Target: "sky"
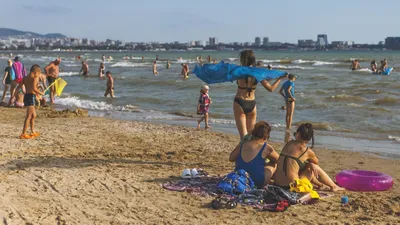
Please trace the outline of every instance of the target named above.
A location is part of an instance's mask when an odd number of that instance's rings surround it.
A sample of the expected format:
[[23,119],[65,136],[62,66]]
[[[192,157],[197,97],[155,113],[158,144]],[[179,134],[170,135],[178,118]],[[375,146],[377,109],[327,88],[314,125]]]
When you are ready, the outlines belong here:
[[399,24],[400,20],[400,0],[387,0],[383,1],[361,0],[255,0],[248,1],[230,0],[88,0],[69,0],[65,1],[45,0],[36,1],[30,0],[7,1],[2,0],[1,5],[4,10],[0,13],[0,27],[40,33],[61,33],[69,37],[86,38],[97,40],[110,39],[128,41],[188,42],[194,40],[206,40],[210,37],[216,37],[222,42],[254,42],[255,37],[269,37],[270,41],[297,43],[297,39],[317,39],[317,34],[328,34],[328,42],[335,41],[354,41],[358,43],[377,43],[384,40],[387,36],[400,36]]

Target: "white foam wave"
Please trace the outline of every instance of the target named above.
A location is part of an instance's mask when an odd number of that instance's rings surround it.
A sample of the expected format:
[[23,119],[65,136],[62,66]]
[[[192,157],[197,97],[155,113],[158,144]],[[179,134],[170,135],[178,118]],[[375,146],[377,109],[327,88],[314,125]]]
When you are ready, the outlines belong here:
[[71,63],[64,63],[63,65],[67,67],[79,67],[82,65]]
[[315,66],[319,66],[328,65],[332,65],[339,64],[339,62],[329,62],[321,61],[317,61],[312,65]]
[[60,71],[59,76],[63,77],[64,76],[70,76],[79,75],[79,73],[77,72],[61,72]]
[[298,59],[293,61],[292,60],[292,64],[312,64],[318,61],[312,61],[306,60]]
[[118,62],[116,63],[109,66],[111,67],[135,67],[135,64],[131,62]]
[[210,119],[210,122],[216,124],[233,124],[234,126],[235,122],[234,120],[220,119]]
[[59,104],[66,106],[76,107],[94,110],[101,110],[106,111],[110,110],[114,110],[117,109],[110,104],[105,103],[107,102],[97,102],[89,100],[82,100],[77,97],[68,97],[66,98],[58,98],[56,102]]
[[[270,65],[272,68],[273,69],[298,69],[303,70],[308,69],[312,69],[314,68],[309,68],[297,66],[292,66],[288,65],[290,66],[280,65]],[[264,64],[265,67],[269,65],[267,64]]]
[[239,59],[235,58],[229,58],[228,57],[229,61],[235,61]]
[[281,62],[281,60],[272,60],[262,59],[264,60],[260,60],[264,63],[270,63],[277,62]]
[[190,64],[197,63],[197,61],[189,60],[182,59],[178,59],[175,63],[189,63]]
[[372,73],[372,71],[368,68],[362,68],[354,71],[353,72],[368,73]]
[[389,135],[389,137],[388,135],[389,140],[393,140],[397,142],[400,142],[400,137],[394,136]]

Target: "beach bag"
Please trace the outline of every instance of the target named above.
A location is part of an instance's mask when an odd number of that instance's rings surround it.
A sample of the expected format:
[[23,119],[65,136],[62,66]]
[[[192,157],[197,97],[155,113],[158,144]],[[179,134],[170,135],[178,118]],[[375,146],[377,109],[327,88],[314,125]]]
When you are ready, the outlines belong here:
[[228,174],[217,184],[217,192],[220,193],[224,193],[233,195],[237,195],[242,194],[251,190],[255,188],[255,185],[249,174],[244,170],[241,169]]

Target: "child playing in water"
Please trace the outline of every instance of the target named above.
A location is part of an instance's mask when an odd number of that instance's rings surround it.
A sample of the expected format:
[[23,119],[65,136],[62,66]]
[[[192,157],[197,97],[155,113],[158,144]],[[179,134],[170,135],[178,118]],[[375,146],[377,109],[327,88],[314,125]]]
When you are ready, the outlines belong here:
[[289,129],[291,128],[292,121],[294,112],[295,104],[296,98],[295,100],[294,92],[295,86],[294,82],[297,78],[298,77],[292,74],[289,74],[288,79],[289,77],[289,80],[285,82],[282,86],[280,90],[280,94],[285,98],[286,104],[286,128]]
[[[24,104],[27,108],[27,112],[23,128],[22,134],[20,135],[20,139],[27,139],[34,138],[40,136],[40,134],[39,133],[34,131],[34,121],[36,117],[35,106],[35,101],[36,95],[42,95],[44,94],[40,92],[38,88],[38,81],[39,77],[41,74],[41,70],[39,66],[37,65],[33,65],[28,76],[24,77],[22,81],[19,85],[17,89],[22,88],[22,85],[24,85],[26,90],[24,97]],[[31,129],[31,133],[30,135],[26,134],[29,124]]]
[[210,99],[208,92],[209,92],[209,88],[207,85],[203,85],[200,92],[200,95],[197,107],[197,114],[202,115],[203,115],[201,119],[199,120],[198,121],[197,129],[200,129],[200,124],[204,119],[205,121],[205,129],[211,128],[210,127],[208,123],[208,115],[209,107],[212,103],[211,98]]
[[107,87],[106,91],[104,95],[104,97],[107,97],[109,94],[113,99],[114,97],[114,83],[113,78],[110,71],[108,71],[106,72],[107,82]]

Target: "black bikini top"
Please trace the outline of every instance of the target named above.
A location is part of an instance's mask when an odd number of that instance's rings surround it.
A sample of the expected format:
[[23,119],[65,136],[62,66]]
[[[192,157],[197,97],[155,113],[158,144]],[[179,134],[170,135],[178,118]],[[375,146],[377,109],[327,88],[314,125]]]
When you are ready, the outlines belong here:
[[[246,83],[246,87],[241,87],[238,85],[238,88],[241,89],[247,90],[248,94],[249,97],[250,95],[250,93],[256,89],[256,86],[258,83],[256,79],[255,81],[250,88],[249,86],[248,88],[248,83],[249,77],[248,75],[245,79]],[[238,84],[238,80],[237,83]]]

